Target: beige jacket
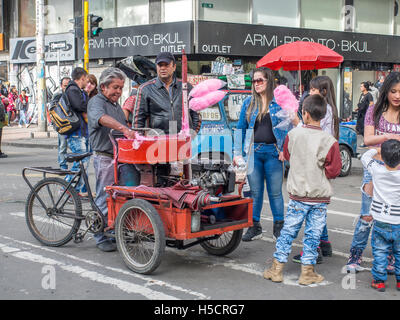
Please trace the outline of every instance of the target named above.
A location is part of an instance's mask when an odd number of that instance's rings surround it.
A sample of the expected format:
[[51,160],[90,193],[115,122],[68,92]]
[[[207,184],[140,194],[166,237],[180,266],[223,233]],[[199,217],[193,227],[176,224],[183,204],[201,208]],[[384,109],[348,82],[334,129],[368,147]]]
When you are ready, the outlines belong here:
[[291,199],[304,202],[316,202],[329,203],[332,195],[332,188],[329,179],[333,179],[339,175],[342,167],[338,141],[331,135],[323,131],[320,127],[308,126],[304,126],[295,128],[288,133],[284,146],[284,154],[286,159],[290,161],[290,169],[287,181],[287,190]]

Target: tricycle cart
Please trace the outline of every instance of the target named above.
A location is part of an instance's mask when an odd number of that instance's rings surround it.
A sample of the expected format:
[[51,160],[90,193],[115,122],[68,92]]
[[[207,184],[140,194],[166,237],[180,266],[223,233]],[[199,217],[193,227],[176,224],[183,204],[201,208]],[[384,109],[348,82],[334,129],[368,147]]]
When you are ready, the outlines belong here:
[[[235,174],[225,163],[199,163],[193,164],[191,181],[181,177],[172,176],[165,177],[158,174],[160,166],[179,161],[188,161],[191,157],[191,138],[179,134],[163,136],[138,136],[138,139],[131,140],[118,138],[114,140],[115,171],[119,163],[135,164],[141,171],[141,185],[137,187],[119,186],[117,179],[114,185],[106,187],[108,198],[108,226],[114,229],[118,249],[128,267],[135,272],[147,274],[155,270],[160,263],[166,246],[185,249],[199,243],[208,253],[216,255],[226,255],[236,249],[241,240],[243,229],[252,225],[252,200],[241,196],[243,183],[239,183],[238,194],[231,194],[235,189]],[[153,157],[148,158],[149,153],[153,155],[156,150],[156,162]],[[226,190],[229,194],[223,195]]]

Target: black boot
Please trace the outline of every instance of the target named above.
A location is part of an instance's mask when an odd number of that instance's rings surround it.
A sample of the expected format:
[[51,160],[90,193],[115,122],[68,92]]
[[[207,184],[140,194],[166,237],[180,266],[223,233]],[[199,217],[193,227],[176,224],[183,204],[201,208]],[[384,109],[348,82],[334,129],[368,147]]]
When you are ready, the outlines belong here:
[[273,228],[273,237],[275,241],[280,235],[280,234],[282,227],[283,229],[284,221],[276,221],[275,223],[274,221]]
[[325,258],[327,256],[331,257],[332,255],[332,246],[330,242],[328,241],[320,241],[320,246],[322,253],[322,254]]
[[242,238],[242,241],[248,242],[249,241],[260,239],[262,236],[262,228],[260,222],[256,221],[253,221],[253,226],[249,228],[248,229],[246,233]]

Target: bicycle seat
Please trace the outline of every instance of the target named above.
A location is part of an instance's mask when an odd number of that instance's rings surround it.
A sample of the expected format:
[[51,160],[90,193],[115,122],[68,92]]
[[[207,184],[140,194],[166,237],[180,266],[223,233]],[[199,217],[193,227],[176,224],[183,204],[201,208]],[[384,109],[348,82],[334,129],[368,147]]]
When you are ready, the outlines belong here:
[[90,152],[86,153],[80,154],[73,153],[70,153],[66,155],[66,161],[71,163],[72,162],[79,161],[83,159],[92,155],[92,153]]

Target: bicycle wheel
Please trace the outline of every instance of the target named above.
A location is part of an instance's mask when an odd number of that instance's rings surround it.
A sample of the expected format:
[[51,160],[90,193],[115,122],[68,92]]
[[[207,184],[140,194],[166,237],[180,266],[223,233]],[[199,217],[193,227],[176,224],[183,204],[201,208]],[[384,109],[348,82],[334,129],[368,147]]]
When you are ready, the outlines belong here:
[[143,274],[150,274],[158,267],[161,262],[162,257],[164,253],[166,244],[164,226],[155,208],[148,202],[142,199],[133,199],[126,202],[119,211],[116,221],[115,230],[116,241],[118,249],[129,269],[135,272]]
[[220,256],[226,255],[232,252],[237,248],[241,241],[243,232],[243,228],[239,230],[222,233],[219,238],[214,240],[208,240],[200,243],[201,246],[209,253],[213,255]]
[[25,215],[27,224],[30,231],[35,238],[44,245],[56,247],[61,246],[69,242],[73,236],[79,229],[82,216],[82,208],[81,201],[76,191],[70,186],[67,190],[68,183],[60,178],[45,178],[37,183],[28,196],[25,209]]

